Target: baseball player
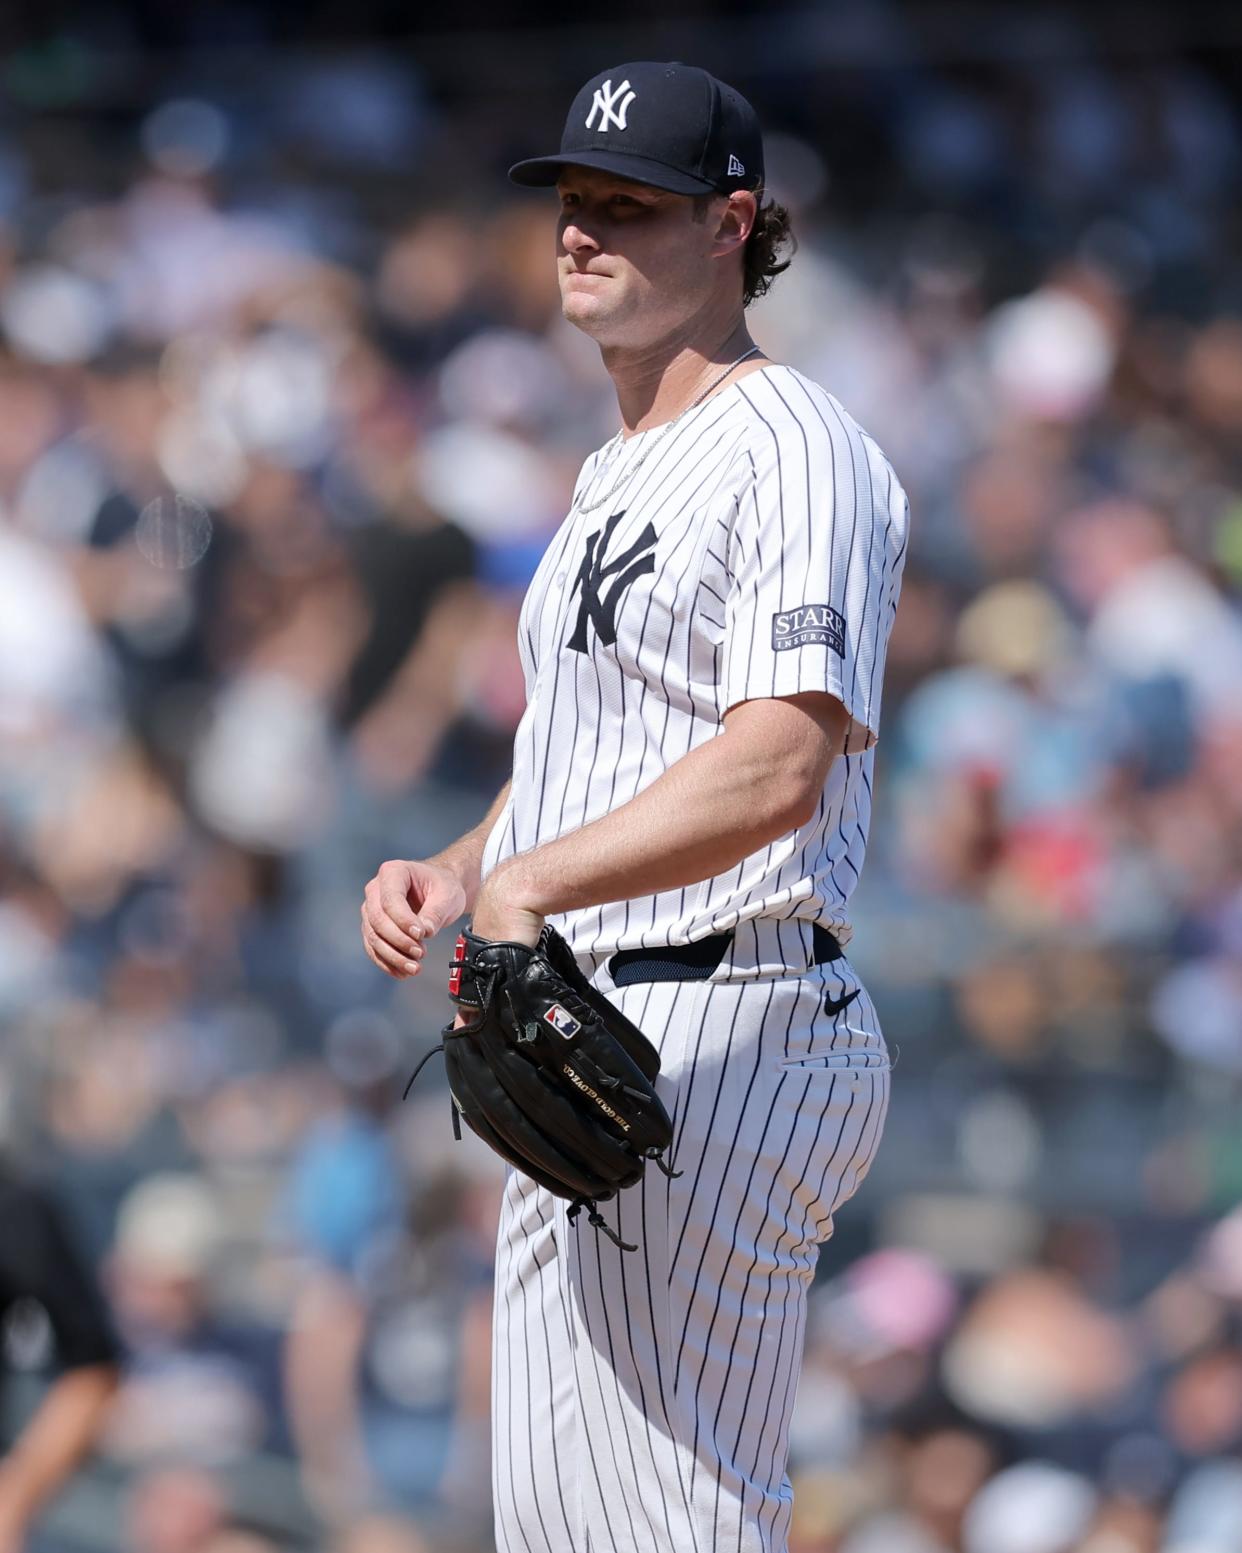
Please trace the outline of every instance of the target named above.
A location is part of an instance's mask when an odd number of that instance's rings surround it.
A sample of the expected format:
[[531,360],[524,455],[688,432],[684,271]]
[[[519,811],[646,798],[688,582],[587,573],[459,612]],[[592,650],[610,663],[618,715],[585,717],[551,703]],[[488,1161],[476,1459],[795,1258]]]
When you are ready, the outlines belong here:
[[907,546],[908,502],[885,456],[823,387],[765,357],[748,336],[744,308],[777,274],[786,214],[764,197],[763,143],[753,108],[733,89],[692,66],[637,62],[602,71],[574,98],[558,154],[516,164],[513,180],[558,189],[557,264],[564,317],[595,339],[617,392],[622,429],[583,465],[570,510],[543,557],[520,612],[519,645],[529,703],[516,734],[511,778],[480,827],[431,860],[385,862],[366,888],[362,914],[366,952],[391,976],[417,975],[427,939],[468,911],[478,934],[533,945],[545,920],[562,932],[587,978],[658,1045],[659,1091],[673,1120],[675,1179],[653,1171],[600,1207],[614,1241],[518,1171],[508,1175],[498,1241],[493,1356],[494,1506],[502,1553],[775,1553],[786,1548],[791,1502],[785,1450],[802,1346],[806,1292],[835,1214],[868,1172],[886,1115],[890,1066],[874,1005],[847,960],[848,902],[864,861],[885,656]]

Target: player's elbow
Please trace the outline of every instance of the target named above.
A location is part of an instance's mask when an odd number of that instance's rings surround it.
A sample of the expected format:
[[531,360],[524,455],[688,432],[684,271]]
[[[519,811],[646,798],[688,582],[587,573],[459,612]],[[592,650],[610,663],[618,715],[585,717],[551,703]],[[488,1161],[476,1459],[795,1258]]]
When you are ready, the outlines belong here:
[[734,737],[735,758],[756,773],[756,806],[764,813],[770,840],[811,823],[819,811],[830,767],[841,745],[845,712],[839,701],[825,694],[814,693],[785,698],[773,698],[740,703],[726,715],[726,728]]
[[775,801],[776,811],[774,818],[779,827],[776,834],[781,835],[810,823],[817,813],[823,793],[823,777],[814,770],[795,769],[783,772],[776,785]]
[[755,749],[739,750],[733,774],[739,809],[755,844],[767,844],[808,823],[815,816],[823,791],[823,779],[816,763],[808,759],[805,749]]
[[806,744],[772,753],[768,759],[763,780],[763,796],[756,805],[764,811],[769,839],[775,839],[811,822],[817,814],[823,794],[826,772],[815,750]]

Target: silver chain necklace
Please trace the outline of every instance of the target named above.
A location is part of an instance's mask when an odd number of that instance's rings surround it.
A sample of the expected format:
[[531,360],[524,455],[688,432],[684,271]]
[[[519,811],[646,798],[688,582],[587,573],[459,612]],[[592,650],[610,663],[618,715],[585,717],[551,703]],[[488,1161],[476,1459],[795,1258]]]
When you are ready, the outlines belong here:
[[[753,346],[740,356],[709,384],[707,388],[659,431],[604,495],[589,502],[579,501],[575,503],[575,510],[581,514],[591,512],[614,501],[622,489],[627,486],[654,448],[679,422],[690,411],[700,405],[738,365],[759,352],[759,346]],[[605,466],[610,466],[624,439],[623,429],[617,433],[608,446],[615,449]]]

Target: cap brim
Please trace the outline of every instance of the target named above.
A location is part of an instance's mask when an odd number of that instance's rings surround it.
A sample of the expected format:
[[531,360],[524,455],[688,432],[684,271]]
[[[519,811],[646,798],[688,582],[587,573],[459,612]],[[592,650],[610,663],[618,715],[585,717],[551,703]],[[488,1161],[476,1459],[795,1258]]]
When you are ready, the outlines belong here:
[[612,173],[627,180],[679,194],[690,195],[716,192],[714,184],[656,160],[625,152],[585,150],[518,162],[509,169],[509,178],[516,184],[529,187],[547,187],[555,185],[563,169],[568,166],[581,166]]

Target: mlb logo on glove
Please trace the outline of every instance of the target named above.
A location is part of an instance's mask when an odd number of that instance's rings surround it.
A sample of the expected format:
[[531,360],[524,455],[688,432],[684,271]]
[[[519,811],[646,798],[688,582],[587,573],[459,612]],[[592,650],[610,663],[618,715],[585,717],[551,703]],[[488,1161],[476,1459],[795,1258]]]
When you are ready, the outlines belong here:
[[544,1012],[543,1017],[562,1036],[567,1039],[572,1038],[581,1028],[580,1022],[571,1015],[558,1004],[553,1004]]

